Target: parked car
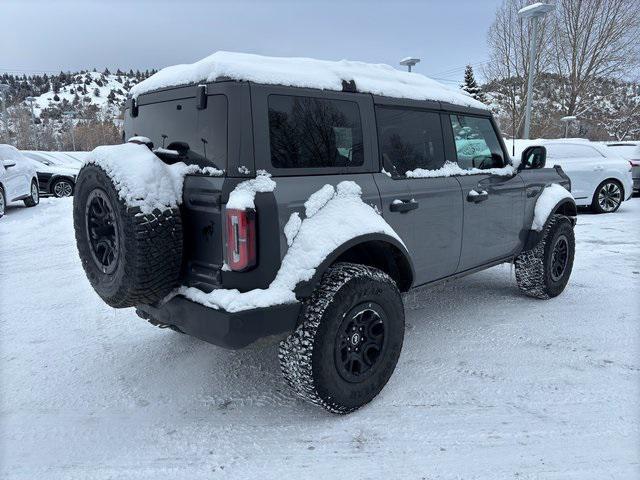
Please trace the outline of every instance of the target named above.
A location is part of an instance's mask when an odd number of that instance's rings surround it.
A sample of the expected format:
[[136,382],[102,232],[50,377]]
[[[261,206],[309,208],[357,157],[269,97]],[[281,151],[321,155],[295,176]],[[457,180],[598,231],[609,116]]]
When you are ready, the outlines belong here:
[[533,145],[541,145],[546,147],[547,153],[547,161],[551,165],[560,165],[571,179],[573,196],[578,206],[589,207],[596,213],[612,213],[618,210],[622,202],[630,198],[633,192],[633,183],[630,164],[615,152],[602,144],[579,138],[577,139],[551,139],[515,140],[515,150],[516,154],[526,147]]
[[[164,70],[139,85],[125,108],[125,134],[133,143],[101,148],[81,170],[76,185],[73,213],[78,251],[87,276],[100,298],[115,308],[135,307],[141,318],[227,348],[241,348],[265,336],[281,335],[279,358],[284,378],[298,395],[334,413],[350,413],[373,399],[382,390],[396,367],[404,339],[404,310],[401,293],[422,285],[432,285],[513,261],[518,285],[525,294],[544,299],[558,296],[568,283],[574,258],[576,205],[568,191],[571,182],[560,167],[545,167],[545,147],[526,148],[519,166],[513,167],[490,109],[467,96],[414,73],[358,62],[328,62],[305,59],[278,59],[220,52],[194,66],[173,67],[179,78]],[[195,165],[180,182],[182,206],[147,204],[141,190],[165,172],[182,168],[180,162]]]
[[39,192],[38,181],[36,171],[31,162],[22,155],[19,150],[12,146],[1,144],[0,149],[0,217],[5,214],[6,205],[10,202],[22,200],[27,207],[31,207],[36,206],[39,202]]
[[41,156],[35,156],[24,154],[36,169],[40,188],[40,193],[46,195],[53,195],[58,198],[72,196],[74,191],[75,183],[79,168],[59,165]]
[[633,186],[634,193],[640,192],[640,142],[627,141],[627,142],[606,143],[608,148],[627,160],[628,160],[632,168]]

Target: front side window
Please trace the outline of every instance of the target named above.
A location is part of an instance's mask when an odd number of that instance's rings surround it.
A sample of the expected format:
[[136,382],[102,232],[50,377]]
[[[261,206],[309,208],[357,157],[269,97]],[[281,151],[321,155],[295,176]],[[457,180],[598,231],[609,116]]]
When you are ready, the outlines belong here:
[[547,157],[553,159],[569,159],[592,158],[602,158],[603,156],[599,151],[592,147],[587,145],[569,144],[559,144],[552,144],[546,145],[547,153]]
[[442,167],[444,163],[443,141],[439,114],[430,112],[398,108],[376,107],[379,145],[384,167],[395,176],[404,176],[409,171],[417,169],[436,170]]
[[486,118],[452,114],[450,119],[454,137],[456,149],[458,165],[462,168],[468,170],[475,168],[480,169],[500,168],[504,166],[504,154],[496,133],[490,120]]
[[268,99],[268,106],[271,158],[272,165],[277,168],[310,168],[353,167],[362,166],[364,162],[362,131],[359,109],[357,103],[349,101],[296,96],[270,95]]

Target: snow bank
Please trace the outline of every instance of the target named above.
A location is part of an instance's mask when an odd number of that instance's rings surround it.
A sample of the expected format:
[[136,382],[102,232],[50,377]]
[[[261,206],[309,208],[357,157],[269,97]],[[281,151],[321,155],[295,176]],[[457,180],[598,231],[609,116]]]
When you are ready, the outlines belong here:
[[447,161],[440,169],[434,170],[429,170],[420,168],[412,170],[406,172],[406,176],[410,178],[425,178],[448,177],[456,175],[490,174],[504,176],[510,176],[514,174],[516,170],[513,166],[509,165],[501,168],[483,169],[474,168],[470,169],[463,169],[456,163]]
[[184,176],[188,174],[200,171],[199,167],[194,165],[189,166],[182,162],[171,165],[165,164],[152,153],[147,146],[133,143],[127,143],[122,145],[100,146],[92,151],[86,161],[100,166],[111,178],[121,199],[130,207],[139,207],[144,214],[150,213],[157,208],[161,210],[179,205],[182,200],[182,195]]
[[572,194],[559,184],[551,184],[545,188],[536,203],[534,211],[534,216],[531,229],[537,231],[541,231],[553,209],[560,201],[566,198],[573,199]]
[[260,169],[257,173],[256,178],[245,181],[236,186],[234,190],[230,194],[226,207],[228,209],[234,209],[243,210],[255,207],[254,202],[256,193],[269,192],[273,191],[277,184],[270,178],[270,174]]
[[282,304],[296,302],[294,290],[297,284],[312,278],[317,268],[328,255],[345,242],[358,236],[370,233],[385,233],[401,241],[395,232],[373,208],[362,201],[360,187],[353,181],[342,181],[335,190],[332,185],[326,185],[309,198],[324,200],[331,189],[332,195],[312,216],[306,218],[298,224],[299,216],[293,213],[285,227],[285,235],[292,238],[292,242],[273,281],[267,289],[257,289],[243,293],[237,290],[217,289],[208,294],[192,287],[181,287],[177,292],[191,300],[209,307],[233,312]]
[[184,64],[167,67],[130,89],[130,94],[135,98],[141,94],[161,88],[215,81],[219,77],[262,83],[341,91],[343,80],[349,82],[354,80],[358,91],[392,97],[439,101],[485,109],[489,108],[461,90],[449,87],[417,73],[413,73],[397,70],[388,65],[343,60],[339,61],[328,61],[306,58],[271,57],[249,54],[220,51],[192,64]]

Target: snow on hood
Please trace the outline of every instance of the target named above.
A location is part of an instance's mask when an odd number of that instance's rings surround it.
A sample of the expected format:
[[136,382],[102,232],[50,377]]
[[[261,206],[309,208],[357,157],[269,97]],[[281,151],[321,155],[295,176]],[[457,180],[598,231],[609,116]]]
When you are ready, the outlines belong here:
[[534,211],[534,216],[531,229],[539,232],[543,229],[549,216],[556,205],[563,199],[573,199],[572,194],[559,184],[552,184],[547,186],[546,186],[539,198],[537,199]]
[[266,84],[284,85],[338,91],[342,91],[342,81],[355,81],[357,91],[391,97],[448,102],[454,104],[484,109],[489,108],[460,89],[450,87],[417,73],[411,73],[398,70],[386,64],[373,64],[356,61],[329,61],[305,58],[270,57],[250,54],[219,51],[192,64],[183,64],[167,67],[131,88],[130,93],[133,98],[147,92],[163,88],[214,81],[220,77]]
[[[353,181],[343,181],[335,188],[328,184],[311,196],[305,206],[308,216],[300,222],[299,213],[295,211],[285,227],[286,239],[290,245],[275,278],[267,289],[256,289],[242,293],[235,289],[217,289],[207,294],[193,287],[182,287],[176,292],[193,301],[214,309],[223,309],[229,312],[234,312],[296,302],[295,287],[301,282],[311,279],[319,266],[334,250],[353,238],[370,233],[384,233],[402,241],[395,232],[373,208],[361,200],[362,189]],[[333,193],[327,199],[329,190]]]
[[147,146],[133,143],[126,143],[121,145],[105,146],[99,146],[91,152],[86,161],[87,164],[93,163],[101,167],[111,178],[120,197],[129,207],[139,207],[144,214],[150,213],[156,208],[162,210],[175,207],[181,203],[184,178],[186,174],[199,172],[200,168],[195,165],[187,165],[181,162],[168,166],[152,153]]

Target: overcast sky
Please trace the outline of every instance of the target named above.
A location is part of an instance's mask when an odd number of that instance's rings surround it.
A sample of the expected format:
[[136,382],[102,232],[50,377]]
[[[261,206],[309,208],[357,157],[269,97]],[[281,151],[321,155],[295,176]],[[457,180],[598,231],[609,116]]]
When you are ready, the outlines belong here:
[[486,35],[500,0],[425,0],[412,2],[327,0],[217,2],[213,1],[185,1],[101,0],[67,1],[0,0],[0,72],[38,73],[110,67],[141,69],[193,62],[217,50],[226,50],[282,56],[307,56],[330,60],[349,59],[397,65],[399,59],[411,55],[423,59],[415,70],[440,79],[461,82],[465,63],[479,67],[487,60]]

